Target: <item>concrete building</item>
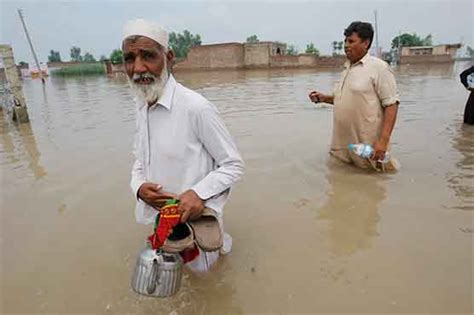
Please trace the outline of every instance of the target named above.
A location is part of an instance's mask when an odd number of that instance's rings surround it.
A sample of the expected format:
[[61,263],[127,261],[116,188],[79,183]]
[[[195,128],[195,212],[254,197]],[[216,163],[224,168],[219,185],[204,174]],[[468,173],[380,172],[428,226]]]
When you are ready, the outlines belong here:
[[423,46],[401,47],[400,56],[400,63],[433,63],[454,62],[454,57],[455,59],[457,51],[461,46],[461,44],[442,44],[444,45],[427,46]]
[[244,47],[244,67],[269,67],[271,63],[271,57],[285,55],[286,53],[286,44],[275,42],[260,42],[256,43],[246,43],[242,44]]
[[285,43],[268,42],[248,43],[228,43],[205,45],[193,47],[188,52],[187,58],[176,63],[174,68],[177,70],[190,70],[199,69],[203,70],[226,69],[290,68],[327,67],[339,67],[344,63],[345,57],[319,57],[313,54],[287,55],[287,47]]
[[212,69],[235,68],[244,68],[244,46],[239,43],[223,43],[221,44],[214,44],[192,47],[189,51],[187,57],[181,61],[178,61],[175,66],[176,69]]

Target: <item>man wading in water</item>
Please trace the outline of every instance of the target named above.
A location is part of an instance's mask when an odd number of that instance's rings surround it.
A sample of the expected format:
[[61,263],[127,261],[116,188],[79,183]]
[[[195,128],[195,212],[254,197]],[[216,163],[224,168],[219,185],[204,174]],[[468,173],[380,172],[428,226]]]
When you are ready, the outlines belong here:
[[[373,29],[370,23],[358,22],[352,22],[344,32],[345,39],[344,46],[347,59],[340,81],[332,95],[326,95],[318,91],[312,91],[309,95],[310,100],[316,103],[321,102],[334,104],[334,111],[332,143],[330,151],[331,155],[344,162],[351,163],[362,168],[371,168],[380,169],[382,165],[376,161],[383,160],[389,147],[390,139],[397,115],[399,102],[399,97],[395,79],[392,71],[387,63],[368,54],[374,35]],[[370,159],[364,159],[347,149],[349,144],[363,143],[372,145],[374,153]],[[389,162],[383,165],[384,169],[390,170],[398,168],[398,164],[392,157]]]
[[181,253],[187,266],[193,270],[206,271],[218,259],[219,254],[230,250],[231,237],[223,234],[222,217],[223,209],[229,197],[231,187],[243,174],[244,163],[236,146],[224,123],[218,114],[216,107],[202,96],[178,83],[170,72],[174,57],[173,53],[168,47],[168,36],[165,30],[154,23],[139,19],[128,22],[125,26],[122,43],[125,69],[131,86],[136,93],[137,117],[137,132],[135,140],[135,160],[132,171],[131,187],[137,200],[135,212],[137,222],[147,224],[155,222],[158,211],[164,204],[164,199],[175,198],[179,200],[179,211],[182,223],[174,227],[191,240],[167,238],[163,248]]

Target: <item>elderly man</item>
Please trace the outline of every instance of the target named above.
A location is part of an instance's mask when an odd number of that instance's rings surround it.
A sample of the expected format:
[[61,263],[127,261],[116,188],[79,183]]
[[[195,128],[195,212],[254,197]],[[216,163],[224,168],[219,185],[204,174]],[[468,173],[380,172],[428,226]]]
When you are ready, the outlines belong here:
[[[347,59],[341,79],[332,95],[326,95],[318,91],[313,91],[308,95],[312,102],[324,102],[334,105],[333,134],[330,153],[337,158],[345,162],[354,164],[362,168],[398,168],[397,162],[392,158],[386,165],[376,162],[383,160],[389,147],[390,139],[397,115],[399,100],[397,88],[394,76],[389,65],[385,62],[368,54],[373,38],[373,29],[370,23],[358,22],[352,22],[344,32],[345,40],[345,51]],[[359,143],[372,144],[374,152],[369,160],[363,159],[347,149],[349,143]]]
[[[216,219],[215,224],[219,233],[223,233],[222,224],[222,213],[232,186],[243,174],[244,163],[234,142],[225,125],[219,116],[216,107],[202,96],[176,82],[171,72],[174,56],[173,51],[168,48],[168,36],[165,30],[155,23],[139,19],[128,22],[124,28],[122,45],[124,65],[131,87],[136,92],[137,114],[137,129],[134,152],[136,160],[133,164],[131,186],[137,201],[135,212],[137,222],[147,224],[154,222],[159,209],[163,206],[163,201],[170,198],[178,198],[182,223],[198,222],[202,215],[207,215]],[[186,260],[191,260],[186,264],[195,270],[206,271],[216,261],[223,247],[230,251],[230,237],[221,235],[210,240],[211,245],[191,248],[180,248],[188,253]],[[193,233],[197,241],[202,238],[206,239],[206,233],[213,233],[212,224],[196,225]],[[184,244],[178,241],[175,248]],[[194,254],[188,255],[194,248]]]

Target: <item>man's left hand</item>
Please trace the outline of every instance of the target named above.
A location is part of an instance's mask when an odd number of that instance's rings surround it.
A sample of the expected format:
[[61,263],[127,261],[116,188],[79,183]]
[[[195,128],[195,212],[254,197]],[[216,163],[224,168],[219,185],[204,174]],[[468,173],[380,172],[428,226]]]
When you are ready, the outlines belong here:
[[191,219],[191,220],[199,218],[204,209],[204,202],[199,197],[193,190],[187,190],[179,196],[179,204],[178,209],[181,214],[181,222],[185,222]]
[[375,141],[373,145],[373,153],[370,159],[376,161],[380,161],[384,160],[386,151],[387,151],[388,145],[388,141],[385,141],[380,139],[376,141]]

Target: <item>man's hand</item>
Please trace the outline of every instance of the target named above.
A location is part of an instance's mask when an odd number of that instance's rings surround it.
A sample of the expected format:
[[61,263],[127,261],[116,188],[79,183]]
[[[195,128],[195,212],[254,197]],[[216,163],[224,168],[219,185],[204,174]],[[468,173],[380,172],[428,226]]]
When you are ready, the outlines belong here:
[[177,197],[176,195],[162,190],[162,186],[158,184],[148,182],[142,184],[139,189],[137,194],[139,198],[149,205],[153,207],[158,210],[165,205],[167,199],[176,199]]
[[379,139],[373,143],[373,150],[374,150],[370,159],[376,161],[383,161],[385,157],[386,152],[388,147],[388,141],[382,140],[384,139]]
[[317,91],[313,91],[309,93],[309,97],[311,101],[315,103],[324,102],[325,96],[325,95]]
[[334,104],[334,97],[329,95],[326,95],[320,92],[316,91],[311,91],[313,92],[310,92],[308,96],[309,96],[310,100],[315,103],[323,102],[329,104]]
[[193,190],[187,190],[178,197],[179,201],[179,205],[178,209],[181,214],[181,222],[185,222],[191,219],[191,220],[199,218],[204,209],[204,202],[199,197]]

